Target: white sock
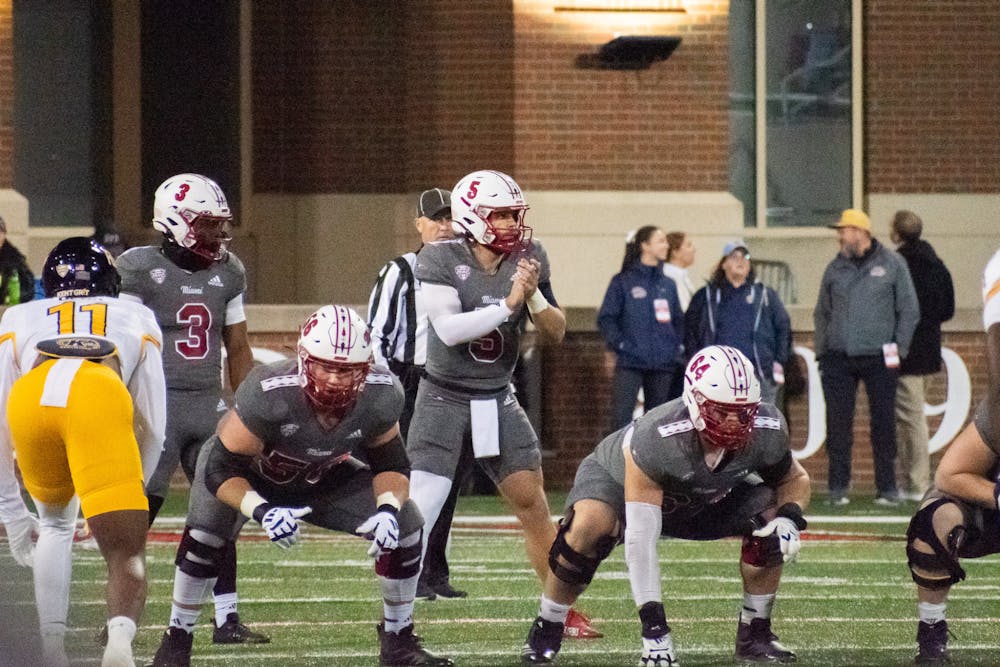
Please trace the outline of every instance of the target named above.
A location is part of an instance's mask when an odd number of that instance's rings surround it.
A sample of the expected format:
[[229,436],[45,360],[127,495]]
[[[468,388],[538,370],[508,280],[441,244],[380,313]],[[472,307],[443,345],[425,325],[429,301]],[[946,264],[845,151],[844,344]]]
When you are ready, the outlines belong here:
[[180,628],[189,633],[193,633],[199,615],[202,602],[215,583],[216,578],[200,578],[194,577],[176,568],[173,593],[173,603],[171,608],[170,627]]
[[572,605],[570,604],[562,604],[555,602],[543,595],[541,599],[539,615],[545,620],[565,624],[569,611]]
[[421,563],[426,554],[427,540],[451,491],[452,481],[446,477],[418,470],[413,470],[410,476],[409,497],[416,503],[422,514],[424,522]]
[[238,594],[234,592],[214,596],[215,612],[215,623],[218,628],[226,623],[228,615],[232,613],[237,613],[238,601]]
[[102,658],[102,667],[134,667],[134,661],[132,655],[132,642],[135,636],[137,628],[135,623],[132,619],[125,616],[115,616],[107,622],[108,640]]
[[775,594],[755,595],[744,593],[743,605],[740,615],[740,622],[744,624],[749,624],[754,618],[770,619],[775,598]]
[[[403,579],[394,579],[379,575],[378,577],[383,599],[383,612],[385,631],[396,633],[413,623],[412,617],[414,606],[414,600],[419,574]],[[400,547],[414,547],[421,538],[421,530],[400,539]]]
[[945,621],[946,603],[937,604],[925,602],[918,602],[918,612],[919,620],[924,623],[933,624],[939,621]]

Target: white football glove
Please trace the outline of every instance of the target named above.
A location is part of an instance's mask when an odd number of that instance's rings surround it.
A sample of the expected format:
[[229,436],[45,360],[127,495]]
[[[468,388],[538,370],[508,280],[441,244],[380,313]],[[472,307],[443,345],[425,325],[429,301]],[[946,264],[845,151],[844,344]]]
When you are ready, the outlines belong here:
[[776,517],[763,527],[754,531],[752,535],[758,537],[768,537],[773,534],[777,536],[784,562],[793,562],[801,549],[800,532],[794,521],[786,517]]
[[643,667],[674,667],[680,664],[675,656],[674,649],[670,632],[656,639],[642,638],[643,645],[643,649],[639,665]]
[[29,513],[20,518],[4,524],[11,553],[18,564],[25,567],[32,567],[35,546],[31,537],[38,534],[39,526],[38,518]]
[[259,521],[271,541],[281,548],[285,549],[289,548],[298,542],[301,536],[297,519],[305,516],[312,512],[311,507],[292,508],[276,506],[271,506],[262,516]]
[[355,532],[373,543],[367,552],[369,556],[376,558],[386,552],[396,549],[399,545],[399,528],[395,508],[388,505],[382,505],[377,513],[371,517],[358,527]]

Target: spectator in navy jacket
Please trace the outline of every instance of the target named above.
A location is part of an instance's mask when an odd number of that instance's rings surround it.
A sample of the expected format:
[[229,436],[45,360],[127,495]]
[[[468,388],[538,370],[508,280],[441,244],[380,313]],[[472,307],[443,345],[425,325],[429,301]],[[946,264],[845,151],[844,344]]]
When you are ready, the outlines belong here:
[[776,291],[756,280],[748,250],[742,240],[724,244],[722,256],[709,282],[694,294],[686,312],[685,323],[685,348],[693,351],[712,345],[725,345],[737,348],[752,361],[761,386],[763,402],[775,403],[778,390],[784,381],[784,368],[791,354],[791,328],[789,316]]
[[648,410],[668,400],[673,377],[683,362],[684,319],[675,282],[664,274],[662,266],[667,254],[667,240],[664,231],[654,226],[643,226],[628,236],[621,271],[612,278],[604,297],[598,317],[598,325],[602,336],[608,346],[616,355],[613,396],[613,431],[631,422],[639,389],[644,392],[644,408]]

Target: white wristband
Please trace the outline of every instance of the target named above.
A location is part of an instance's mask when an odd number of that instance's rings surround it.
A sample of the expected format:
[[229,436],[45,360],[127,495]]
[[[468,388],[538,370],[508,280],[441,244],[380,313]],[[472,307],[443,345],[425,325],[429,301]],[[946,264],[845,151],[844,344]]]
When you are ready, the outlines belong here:
[[240,504],[240,512],[249,519],[253,519],[253,513],[256,508],[263,504],[266,504],[267,501],[254,490],[250,490],[244,495]]
[[376,500],[376,507],[380,507],[387,504],[393,507],[398,511],[401,507],[401,505],[397,497],[391,492],[384,492],[379,494]]
[[526,302],[527,308],[531,314],[536,314],[550,307],[549,303],[539,289],[536,289]]

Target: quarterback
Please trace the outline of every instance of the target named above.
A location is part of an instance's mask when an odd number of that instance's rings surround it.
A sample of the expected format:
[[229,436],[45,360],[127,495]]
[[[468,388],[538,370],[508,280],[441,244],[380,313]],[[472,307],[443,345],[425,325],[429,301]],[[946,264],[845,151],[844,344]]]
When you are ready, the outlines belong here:
[[[364,321],[348,307],[328,304],[311,315],[302,326],[295,359],[256,367],[237,390],[234,407],[224,416],[215,435],[202,447],[197,461],[184,534],[178,547],[170,623],[152,663],[154,667],[187,667],[190,663],[194,630],[203,597],[215,581],[226,543],[235,539],[245,522],[252,518],[278,547],[289,548],[299,540],[301,519],[325,529],[360,534],[373,542],[370,549],[383,596],[383,622],[377,626],[381,665],[451,666],[451,660],[428,654],[413,631],[412,611],[420,565],[420,544],[423,520],[417,505],[408,498],[409,464],[397,421],[404,401],[400,385],[387,369],[372,365],[371,337]],[[351,455],[364,447],[368,466]]]
[[683,396],[653,409],[637,420],[606,438],[580,463],[558,532],[549,552],[549,568],[538,616],[532,624],[521,658],[524,665],[553,663],[559,650],[566,611],[586,589],[600,563],[622,542],[633,596],[641,623],[641,665],[669,667],[678,663],[662,599],[657,544],[660,535],[693,540],[713,540],[732,536],[744,538],[740,566],[745,591],[738,623],[735,654],[738,661],[773,663],[793,662],[797,656],[778,642],[771,628],[771,613],[784,563],[795,559],[800,547],[800,531],[807,527],[803,514],[810,497],[809,477],[789,451],[787,425],[775,406],[760,402],[760,386],[751,361],[733,347],[711,346],[695,352],[685,369]]
[[[226,365],[231,387],[237,387],[253,365],[243,305],[246,278],[243,264],[228,248],[231,213],[225,194],[214,180],[198,174],[178,174],[163,181],[154,194],[153,227],[163,234],[161,245],[137,247],[124,252],[115,263],[122,278],[122,298],[141,302],[153,311],[164,334],[163,363],[167,386],[167,425],[163,456],[146,489],[150,504],[150,524],[154,521],[169,489],[170,479],[180,464],[190,482],[200,447],[214,432],[218,420],[228,407],[222,397],[222,349],[226,350]],[[250,629],[239,620],[236,586],[236,546],[227,543],[214,592],[215,610],[214,643],[268,643],[268,637]]]
[[88,238],[76,237],[61,241],[49,254],[41,275],[46,298],[9,308],[0,322],[0,435],[0,484],[4,497],[0,517],[8,527],[12,551],[23,565],[31,562],[30,531],[23,530],[25,511],[16,490],[11,452],[12,443],[26,487],[40,513],[41,527],[33,559],[35,592],[42,638],[43,664],[47,667],[69,666],[64,646],[69,598],[73,533],[80,506],[107,564],[107,640],[102,667],[132,667],[132,645],[146,596],[145,551],[148,505],[143,489],[145,479],[155,467],[163,445],[165,417],[164,380],[161,357],[161,332],[152,313],[142,305],[116,298],[120,280],[107,251]]

